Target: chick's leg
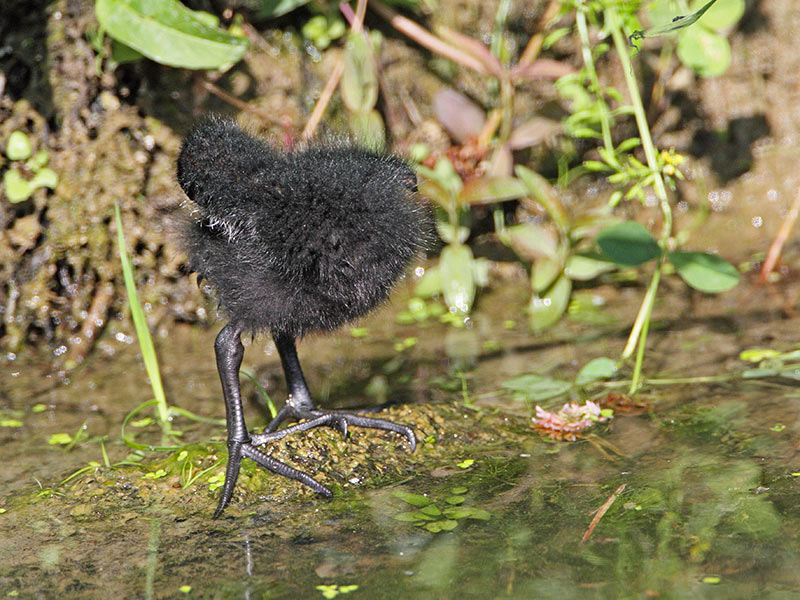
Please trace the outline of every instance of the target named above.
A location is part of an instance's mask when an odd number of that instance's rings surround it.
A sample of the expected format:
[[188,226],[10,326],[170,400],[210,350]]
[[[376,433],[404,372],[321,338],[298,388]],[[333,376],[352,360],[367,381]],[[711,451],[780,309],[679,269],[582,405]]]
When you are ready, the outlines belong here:
[[227,444],[229,453],[224,486],[214,517],[219,517],[230,502],[239,473],[242,457],[247,457],[269,470],[298,481],[310,487],[319,494],[328,497],[332,496],[330,490],[305,473],[289,466],[267,455],[256,447],[298,431],[309,429],[323,424],[309,421],[272,433],[260,434],[258,444],[254,443],[246,427],[241,399],[239,373],[244,351],[241,341],[242,328],[230,322],[221,330],[216,339],[215,346],[216,360],[222,386],[226,409],[226,421],[228,436]]
[[259,446],[269,440],[269,435],[284,432],[291,428],[277,430],[282,422],[288,419],[296,420],[305,419],[301,426],[308,428],[326,425],[339,429],[346,437],[349,426],[392,431],[406,438],[413,452],[416,445],[416,439],[412,428],[385,420],[372,418],[346,411],[321,410],[316,407],[312,400],[298,360],[294,338],[284,334],[273,332],[273,338],[279,353],[287,382],[288,394],[287,402],[267,428],[265,434],[252,435],[252,443]]

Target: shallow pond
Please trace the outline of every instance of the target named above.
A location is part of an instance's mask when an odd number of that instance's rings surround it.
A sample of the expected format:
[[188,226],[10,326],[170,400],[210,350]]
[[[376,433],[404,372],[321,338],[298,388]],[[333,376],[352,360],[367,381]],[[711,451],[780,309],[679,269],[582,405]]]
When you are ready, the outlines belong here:
[[[313,390],[328,406],[355,406],[389,400],[391,418],[414,425],[421,443],[413,456],[392,436],[356,430],[347,443],[332,431],[316,430],[279,452],[336,489],[334,500],[323,500],[283,479],[246,468],[236,501],[219,521],[210,519],[217,492],[206,477],[189,486],[179,453],[147,453],[141,464],[105,469],[99,438],[103,435],[110,464],[124,461],[129,451],[120,441],[120,424],[130,409],[150,396],[135,344],[120,343],[112,357],[95,358],[65,380],[38,372],[23,356],[10,366],[3,392],[3,419],[20,423],[0,429],[4,487],[0,519],[5,533],[0,540],[0,590],[6,596],[58,598],[324,598],[535,598],[706,598],[793,597],[800,587],[798,570],[800,393],[790,377],[764,377],[726,382],[655,385],[577,442],[552,442],[530,428],[531,403],[504,390],[502,381],[529,372],[570,380],[591,357],[617,356],[625,341],[626,321],[640,300],[641,288],[600,287],[586,292],[606,299],[605,326],[568,320],[546,335],[535,337],[513,319],[526,303],[524,285],[507,285],[485,296],[470,328],[460,329],[434,321],[407,326],[393,323],[404,293],[355,331],[304,342],[299,350]],[[689,296],[681,286],[667,284],[650,336],[646,373],[656,379],[737,373],[747,369],[738,352],[752,346],[791,350],[799,322],[782,315],[783,295],[746,285],[720,298]],[[213,333],[179,328],[157,341],[169,402],[203,415],[222,416],[212,350]],[[283,393],[277,357],[268,342],[256,341],[247,348],[245,365],[276,399]],[[179,421],[190,451],[207,455],[191,468],[214,466],[225,432],[219,425]],[[250,427],[266,423],[253,387],[245,386]],[[75,444],[48,444],[54,434],[69,433],[74,439],[82,428],[88,437]]]

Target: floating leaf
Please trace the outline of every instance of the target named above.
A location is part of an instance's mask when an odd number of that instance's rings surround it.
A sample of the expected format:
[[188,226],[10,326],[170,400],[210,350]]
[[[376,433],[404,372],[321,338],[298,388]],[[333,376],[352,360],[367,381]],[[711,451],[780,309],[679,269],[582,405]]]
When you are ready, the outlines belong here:
[[412,506],[423,507],[429,505],[432,501],[428,498],[424,496],[407,492],[397,490],[392,492],[392,495],[402,500],[407,503],[414,505]]
[[491,515],[488,511],[471,507],[460,506],[452,508],[445,509],[444,514],[451,519],[472,518],[472,519],[487,520],[491,518]]
[[399,521],[406,522],[415,522],[429,520],[433,518],[418,511],[414,511],[412,512],[405,512],[399,513],[393,516],[394,519]]
[[563,395],[571,389],[572,385],[570,382],[555,379],[534,374],[529,374],[507,380],[501,383],[502,387],[523,395],[529,400],[535,402],[542,402]]
[[95,16],[100,24],[110,36],[157,62],[171,66],[193,69],[219,69],[239,61],[248,47],[248,41],[244,38],[234,36],[218,28],[209,26],[208,18],[186,7],[176,0],[95,0]]
[[31,144],[28,135],[21,131],[15,129],[9,136],[6,145],[6,156],[11,160],[25,160],[31,156],[32,150]]
[[686,31],[679,39],[676,50],[681,61],[703,77],[715,77],[724,73],[731,64],[731,51],[729,42],[723,37],[716,33],[702,27],[697,27]]
[[585,385],[591,382],[595,381],[608,379],[614,375],[617,371],[617,362],[607,357],[599,357],[592,360],[581,369],[576,377],[575,381],[576,385]]
[[460,495],[454,495],[446,498],[445,500],[448,504],[453,505],[458,505],[464,502],[465,501],[465,497]]
[[534,294],[529,304],[528,310],[530,327],[535,331],[540,331],[550,327],[558,321],[567,309],[572,288],[571,280],[562,274],[556,280],[549,290],[543,294]]
[[739,272],[735,267],[717,255],[699,252],[670,252],[668,257],[678,273],[688,285],[700,291],[708,293],[718,293],[730,290],[739,283]]
[[55,433],[57,434],[52,434],[48,440],[48,444],[53,445],[66,445],[72,443],[74,439],[71,434],[67,433]]
[[606,228],[598,234],[596,240],[599,246],[608,258],[619,265],[628,266],[638,265],[658,257],[662,253],[655,240],[644,226],[634,221],[626,221]]
[[464,314],[469,313],[475,294],[475,284],[473,276],[473,255],[471,250],[468,246],[459,244],[449,244],[442,251],[440,255],[439,268],[444,299],[451,311]]
[[420,512],[426,515],[434,517],[441,516],[441,510],[434,504],[430,504],[422,508]]

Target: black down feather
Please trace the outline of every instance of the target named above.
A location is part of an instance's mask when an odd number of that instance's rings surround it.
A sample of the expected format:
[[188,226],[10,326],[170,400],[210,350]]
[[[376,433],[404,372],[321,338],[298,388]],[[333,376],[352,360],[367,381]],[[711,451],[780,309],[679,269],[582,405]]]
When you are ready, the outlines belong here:
[[265,330],[297,337],[312,331],[329,331],[368,312],[386,298],[393,283],[401,276],[409,260],[422,248],[429,225],[427,212],[415,201],[416,177],[409,165],[397,156],[382,154],[341,142],[284,152],[243,131],[233,120],[213,116],[202,121],[185,139],[177,164],[178,183],[197,207],[183,235],[191,267],[215,288],[221,305],[231,321],[252,332]]

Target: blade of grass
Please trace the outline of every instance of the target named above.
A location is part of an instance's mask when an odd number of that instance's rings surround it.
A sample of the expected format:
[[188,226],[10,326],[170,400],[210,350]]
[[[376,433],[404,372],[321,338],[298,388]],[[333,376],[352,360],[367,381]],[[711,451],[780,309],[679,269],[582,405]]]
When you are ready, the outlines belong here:
[[164,435],[169,436],[172,432],[168,407],[163,388],[157,359],[154,347],[136,289],[133,268],[126,250],[126,246],[119,207],[116,201],[114,208],[120,258],[130,310],[145,367],[153,392],[157,409],[157,417]]
[[241,374],[245,375],[256,387],[258,391],[265,401],[272,418],[275,418],[277,415],[277,411],[275,406],[271,398],[263,387],[259,383],[255,377],[250,373],[242,369]]

